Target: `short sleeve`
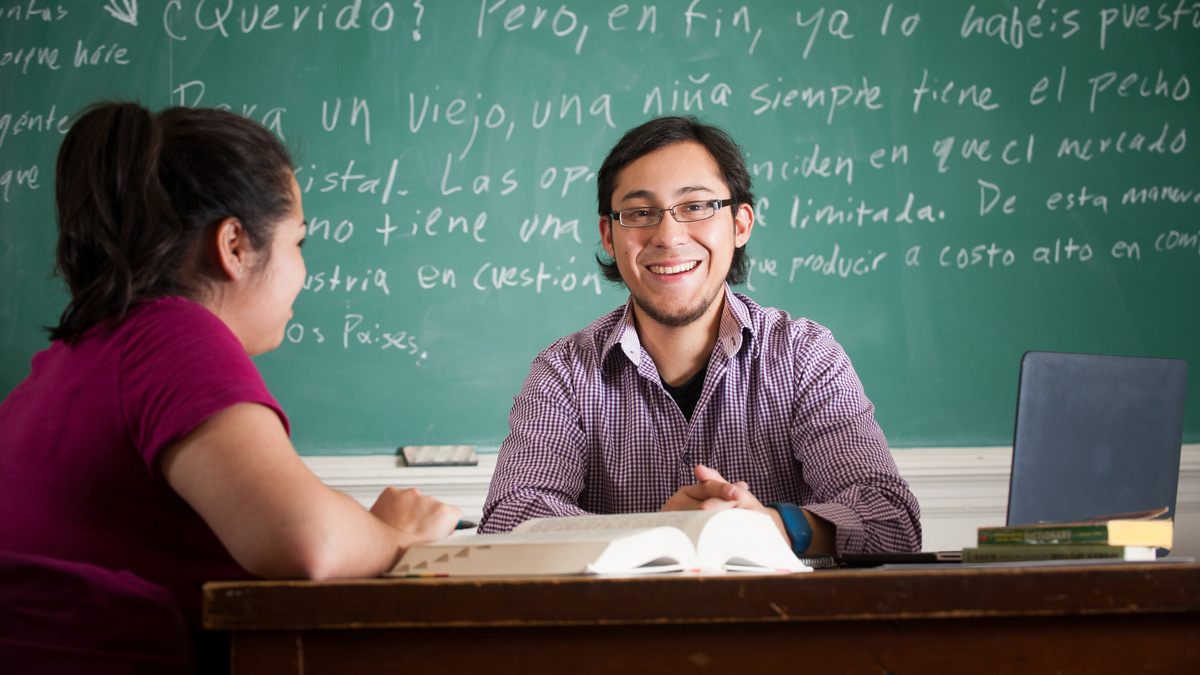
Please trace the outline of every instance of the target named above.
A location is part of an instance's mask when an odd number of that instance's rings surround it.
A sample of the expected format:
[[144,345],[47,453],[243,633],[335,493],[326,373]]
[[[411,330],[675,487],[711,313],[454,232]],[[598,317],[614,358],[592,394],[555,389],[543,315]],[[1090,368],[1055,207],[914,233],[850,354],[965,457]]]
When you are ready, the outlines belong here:
[[163,448],[183,437],[213,415],[238,403],[249,402],[263,404],[274,410],[288,431],[287,419],[238,339],[221,319],[202,306],[186,300],[175,298],[150,302],[118,329],[124,336],[121,354],[119,394],[123,414],[134,445],[148,467],[155,467],[155,460]]

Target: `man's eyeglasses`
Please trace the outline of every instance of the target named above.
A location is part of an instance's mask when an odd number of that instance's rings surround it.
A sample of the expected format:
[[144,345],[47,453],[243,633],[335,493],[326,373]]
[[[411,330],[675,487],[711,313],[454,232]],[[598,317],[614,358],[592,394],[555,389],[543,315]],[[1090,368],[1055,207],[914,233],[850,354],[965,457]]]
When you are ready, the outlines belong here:
[[716,200],[693,201],[681,203],[668,208],[644,207],[629,208],[610,213],[611,217],[619,222],[621,226],[628,228],[644,228],[656,226],[662,219],[665,213],[670,212],[677,222],[694,222],[706,220],[712,218],[718,210],[735,204],[732,200],[714,199]]

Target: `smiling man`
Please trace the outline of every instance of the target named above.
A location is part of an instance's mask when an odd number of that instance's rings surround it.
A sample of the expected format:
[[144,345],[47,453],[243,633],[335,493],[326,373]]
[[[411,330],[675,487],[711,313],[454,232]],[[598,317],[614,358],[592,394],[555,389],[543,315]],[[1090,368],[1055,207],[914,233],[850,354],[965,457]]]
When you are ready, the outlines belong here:
[[744,508],[767,512],[798,554],[920,550],[919,504],[898,472],[870,403],[846,354],[825,328],[777,309],[763,308],[728,287],[745,281],[747,244],[755,222],[750,178],[738,146],[721,130],[684,116],[654,119],[624,134],[597,173],[600,236],[607,258],[598,260],[608,280],[626,285],[631,295],[627,304],[546,348],[536,359],[510,414],[510,433],[501,448],[479,531],[499,533],[533,517],[691,509]]

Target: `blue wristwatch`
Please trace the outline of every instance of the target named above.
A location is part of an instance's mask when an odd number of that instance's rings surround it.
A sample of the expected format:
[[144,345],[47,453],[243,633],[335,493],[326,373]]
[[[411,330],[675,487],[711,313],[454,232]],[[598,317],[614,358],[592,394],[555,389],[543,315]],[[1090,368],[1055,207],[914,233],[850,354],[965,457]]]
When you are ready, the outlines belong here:
[[812,528],[800,507],[791,503],[772,503],[766,505],[777,510],[781,517],[785,530],[790,538],[793,552],[799,556],[806,552],[811,542],[813,535]]

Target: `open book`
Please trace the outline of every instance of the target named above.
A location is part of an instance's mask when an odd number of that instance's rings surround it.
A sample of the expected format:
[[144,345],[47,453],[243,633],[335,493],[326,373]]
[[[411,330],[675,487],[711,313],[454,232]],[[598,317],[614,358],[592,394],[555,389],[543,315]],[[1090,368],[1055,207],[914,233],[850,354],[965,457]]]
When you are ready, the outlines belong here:
[[794,572],[811,571],[792,552],[785,539],[767,514],[739,509],[711,511],[684,511],[533,519],[523,523],[509,533],[457,536],[409,548],[388,576],[504,576],[746,571],[751,572]]

